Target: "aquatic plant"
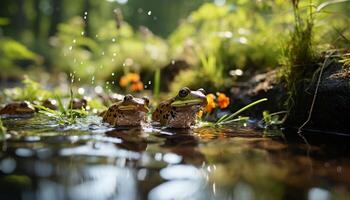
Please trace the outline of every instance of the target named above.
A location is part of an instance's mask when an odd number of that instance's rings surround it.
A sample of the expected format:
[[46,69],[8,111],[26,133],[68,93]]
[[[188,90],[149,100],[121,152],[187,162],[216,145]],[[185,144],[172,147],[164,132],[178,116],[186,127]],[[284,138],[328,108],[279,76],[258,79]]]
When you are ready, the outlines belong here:
[[39,111],[39,113],[41,113],[50,117],[57,121],[58,124],[63,125],[69,125],[74,124],[76,123],[78,118],[82,118],[87,117],[88,113],[84,108],[80,109],[73,109],[73,97],[74,97],[73,93],[72,86],[70,86],[70,103],[67,109],[64,105],[63,105],[61,97],[59,95],[55,95],[55,99],[57,100],[58,104],[58,110],[53,110],[44,106],[40,105],[34,105]]
[[258,100],[251,103],[247,105],[235,112],[231,114],[226,114],[221,117],[215,122],[203,122],[202,121],[201,126],[211,126],[218,127],[226,125],[233,124],[237,122],[245,122],[250,119],[248,118],[250,117],[240,116],[238,115],[256,105],[266,101],[268,100],[265,98],[262,99]]
[[250,119],[246,117],[241,118],[243,117],[234,118],[236,117],[241,113],[250,108],[254,106],[268,100],[265,98],[262,99],[258,100],[251,103],[246,106],[245,106],[232,114],[228,115],[227,114],[223,116],[215,122],[215,125],[218,126],[228,124],[239,121],[244,120]]

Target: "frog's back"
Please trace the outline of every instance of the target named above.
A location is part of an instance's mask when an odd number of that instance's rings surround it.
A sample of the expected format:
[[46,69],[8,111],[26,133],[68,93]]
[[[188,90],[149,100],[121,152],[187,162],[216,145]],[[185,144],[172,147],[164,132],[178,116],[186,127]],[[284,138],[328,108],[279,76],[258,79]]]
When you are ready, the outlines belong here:
[[171,108],[171,104],[170,106],[171,100],[169,100],[167,101],[161,102],[157,107],[155,111],[152,114],[152,120],[158,122],[159,122],[163,125],[166,124],[167,121],[170,114]]

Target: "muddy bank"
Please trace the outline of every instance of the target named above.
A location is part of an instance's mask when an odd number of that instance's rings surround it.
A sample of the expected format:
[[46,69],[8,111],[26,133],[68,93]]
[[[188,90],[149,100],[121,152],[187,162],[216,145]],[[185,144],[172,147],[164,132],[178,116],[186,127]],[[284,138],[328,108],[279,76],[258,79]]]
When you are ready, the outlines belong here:
[[[349,70],[345,69],[339,63],[335,63],[325,68],[323,72],[314,106],[311,116],[310,121],[306,124],[305,129],[309,129],[318,130],[326,132],[336,132],[350,134],[350,129],[348,124],[349,120],[348,115],[350,112],[350,76]],[[268,98],[268,101],[249,110],[249,115],[257,118],[261,118],[261,114],[265,109],[271,112],[276,112],[288,109],[285,103],[288,97],[285,81],[279,76],[278,71],[274,70],[263,74],[259,74],[251,78],[248,82],[239,84],[231,90],[233,100],[237,108],[241,106],[262,98]],[[300,85],[293,107],[291,107],[288,117],[286,119],[284,126],[291,128],[298,128],[307,120],[317,84],[317,77],[311,83]]]

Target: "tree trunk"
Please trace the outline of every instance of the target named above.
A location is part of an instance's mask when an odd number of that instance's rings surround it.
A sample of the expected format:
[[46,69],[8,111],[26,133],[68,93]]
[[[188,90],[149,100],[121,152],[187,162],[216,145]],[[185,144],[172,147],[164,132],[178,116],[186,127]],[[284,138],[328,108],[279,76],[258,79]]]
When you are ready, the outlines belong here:
[[52,0],[53,10],[52,16],[51,17],[51,21],[49,33],[49,36],[52,36],[56,34],[57,30],[57,25],[61,22],[62,10],[62,6],[63,0]]
[[90,36],[90,32],[89,17],[87,16],[91,13],[89,13],[91,5],[90,0],[84,0],[84,5],[82,15],[84,18],[85,24],[84,33],[85,31],[85,36]]
[[40,33],[41,31],[40,30],[42,14],[40,10],[40,0],[34,0],[34,9],[36,14],[33,27],[34,31],[34,35],[36,40],[38,40],[39,39],[41,34]]

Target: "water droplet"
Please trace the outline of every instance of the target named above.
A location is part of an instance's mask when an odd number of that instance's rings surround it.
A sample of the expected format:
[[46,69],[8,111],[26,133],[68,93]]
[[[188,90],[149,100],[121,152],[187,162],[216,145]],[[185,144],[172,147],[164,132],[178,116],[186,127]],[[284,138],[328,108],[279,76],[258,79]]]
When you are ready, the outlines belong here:
[[95,79],[95,76],[92,76],[92,81],[96,80]]
[[125,63],[122,64],[124,68],[126,65]]
[[98,38],[98,34],[97,33],[95,37]]
[[148,11],[147,15],[148,13],[149,17],[152,13],[152,11]]
[[112,38],[112,42],[116,42],[116,39],[114,38]]
[[83,88],[79,88],[78,90],[78,94],[83,95],[85,93],[85,89]]
[[72,39],[74,40],[71,42],[76,43],[76,39]]
[[85,10],[84,15],[88,15],[88,12],[86,11]]
[[175,60],[172,60],[171,63],[173,66],[175,64]]
[[80,64],[83,65],[83,61],[81,61]]
[[82,81],[80,80],[82,79],[78,78],[78,82]]
[[94,89],[95,92],[99,94],[103,92],[103,88],[100,86],[96,86]]
[[114,58],[112,58],[111,61],[114,62]]
[[100,54],[105,55],[105,52],[104,51]]
[[114,72],[110,75],[114,76],[116,74]]
[[103,67],[103,65],[102,65],[99,66],[101,70]]
[[148,83],[150,86],[152,82],[150,81],[148,81]]
[[84,35],[84,31],[82,31],[81,33],[82,37]]
[[113,53],[114,58],[117,54],[115,53]]
[[106,84],[109,85],[109,81],[107,81]]
[[69,48],[69,51],[71,51],[73,47],[71,45]]
[[86,16],[83,17],[85,21],[87,18],[87,16]]
[[111,82],[113,86],[115,83],[114,81]]

